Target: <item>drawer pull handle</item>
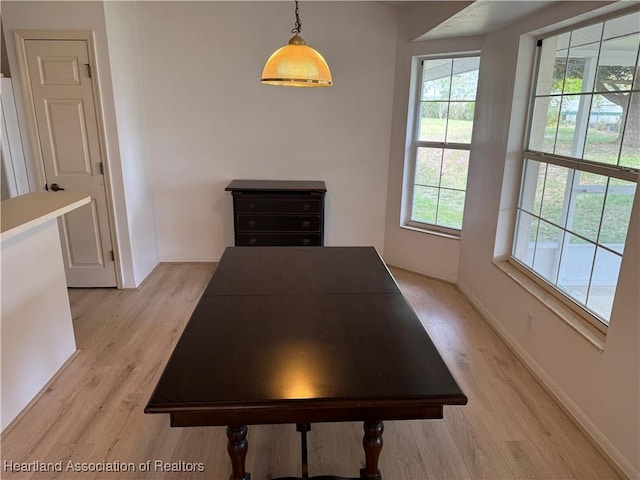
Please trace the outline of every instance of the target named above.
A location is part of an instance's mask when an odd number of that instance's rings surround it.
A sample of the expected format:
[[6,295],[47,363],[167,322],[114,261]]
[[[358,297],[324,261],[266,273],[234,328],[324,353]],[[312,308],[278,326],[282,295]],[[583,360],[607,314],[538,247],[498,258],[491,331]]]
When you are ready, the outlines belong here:
[[249,220],[248,222],[248,226],[250,227],[254,227],[256,224],[257,223],[253,220]]
[[306,203],[304,204],[303,205],[303,210],[305,210],[305,211],[310,209],[310,204]]
[[250,203],[248,208],[250,209],[248,210],[253,210],[255,209],[255,205],[254,203]]
[[249,244],[251,245],[255,245],[257,242],[258,241],[254,238],[250,238],[249,240]]
[[310,221],[306,220],[302,222],[302,226],[306,228],[308,228],[310,225]]
[[302,243],[304,244],[302,245],[309,245],[310,243],[310,239],[306,238],[305,238]]

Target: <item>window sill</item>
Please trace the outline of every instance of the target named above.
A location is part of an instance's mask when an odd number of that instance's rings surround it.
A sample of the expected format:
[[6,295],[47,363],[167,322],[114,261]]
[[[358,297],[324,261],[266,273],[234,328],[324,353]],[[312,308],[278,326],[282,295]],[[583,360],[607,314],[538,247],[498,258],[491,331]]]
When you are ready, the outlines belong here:
[[595,347],[602,352],[605,346],[606,334],[594,327],[589,321],[556,298],[533,279],[505,260],[501,260],[492,262],[495,266],[531,294],[560,318],[575,331],[582,336]]
[[420,228],[415,226],[409,225],[400,225],[400,228],[421,233],[433,235],[450,239],[455,240],[460,240],[460,236],[452,234],[429,229],[425,228]]

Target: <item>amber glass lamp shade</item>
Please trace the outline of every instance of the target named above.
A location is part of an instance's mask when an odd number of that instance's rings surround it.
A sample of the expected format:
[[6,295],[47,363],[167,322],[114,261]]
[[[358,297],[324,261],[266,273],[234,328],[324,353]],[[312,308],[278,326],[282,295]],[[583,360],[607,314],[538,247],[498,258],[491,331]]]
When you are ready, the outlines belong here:
[[299,35],[294,35],[287,45],[275,51],[267,61],[262,72],[261,82],[266,84],[284,86],[307,87],[328,87],[333,84],[330,70],[322,55],[307,45]]

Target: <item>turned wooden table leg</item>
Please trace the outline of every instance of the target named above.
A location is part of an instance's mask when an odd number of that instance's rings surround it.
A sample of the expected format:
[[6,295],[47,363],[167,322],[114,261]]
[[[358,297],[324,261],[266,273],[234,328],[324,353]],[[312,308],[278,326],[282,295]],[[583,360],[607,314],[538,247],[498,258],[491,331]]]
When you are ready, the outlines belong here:
[[364,424],[364,432],[363,443],[365,454],[365,467],[360,472],[361,480],[382,480],[381,472],[378,468],[378,461],[380,453],[382,449],[383,443],[382,435],[384,427],[382,422],[372,422],[366,421]]
[[250,480],[250,474],[246,473],[245,468],[245,460],[248,448],[248,443],[246,439],[247,431],[247,425],[242,425],[240,426],[228,426],[226,430],[228,441],[227,449],[232,465],[232,474],[229,480]]

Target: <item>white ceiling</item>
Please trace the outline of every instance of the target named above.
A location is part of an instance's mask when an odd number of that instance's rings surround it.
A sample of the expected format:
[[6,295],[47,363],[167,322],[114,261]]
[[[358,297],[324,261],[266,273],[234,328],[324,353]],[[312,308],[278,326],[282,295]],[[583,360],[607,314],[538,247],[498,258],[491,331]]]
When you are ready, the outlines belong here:
[[[423,34],[418,40],[429,40],[463,36],[482,35],[497,30],[534,12],[543,9],[556,2],[549,0],[534,0],[530,1],[512,0],[477,0],[468,6]],[[426,1],[387,1],[386,3],[405,10],[431,3],[435,4],[440,2],[432,2]]]

